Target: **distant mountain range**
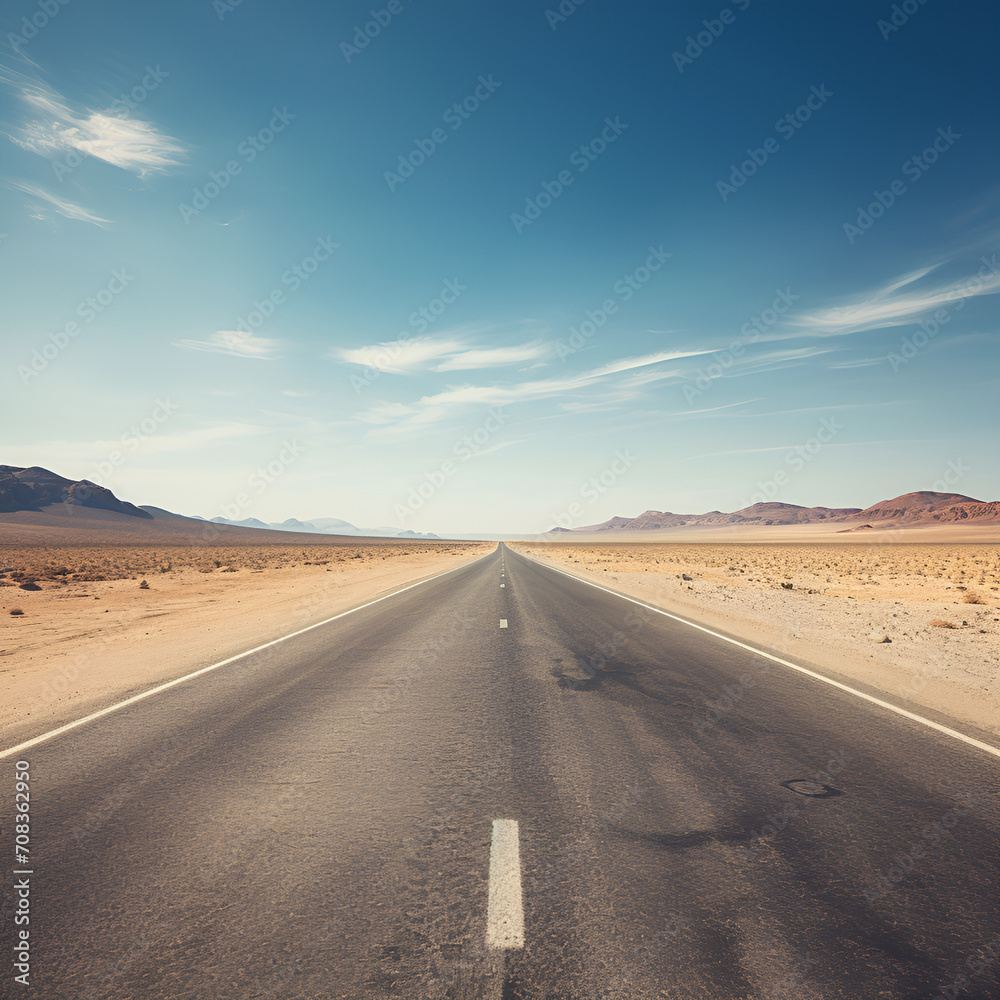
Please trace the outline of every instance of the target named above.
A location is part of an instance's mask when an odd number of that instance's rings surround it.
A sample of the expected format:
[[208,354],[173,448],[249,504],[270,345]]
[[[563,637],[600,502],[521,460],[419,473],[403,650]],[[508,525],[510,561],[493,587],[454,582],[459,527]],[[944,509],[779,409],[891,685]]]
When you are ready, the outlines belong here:
[[[120,500],[109,490],[86,480],[72,481],[40,467],[24,468],[0,465],[0,513],[39,512],[58,504],[111,512],[141,519],[163,521],[179,520],[190,521],[207,521],[202,517],[181,515],[150,505],[136,505]],[[238,521],[215,517],[210,522],[230,526],[300,533],[368,537],[439,539],[439,535],[387,527],[363,529],[338,518],[317,518],[306,522],[292,518],[280,523],[265,523],[253,517]]]
[[602,523],[569,529],[559,527],[550,529],[548,534],[595,533],[612,533],[658,531],[681,527],[762,526],[820,523],[844,524],[848,527],[891,523],[898,526],[911,526],[967,522],[987,522],[1000,520],[1000,501],[986,502],[959,494],[919,491],[876,503],[866,508],[848,508],[806,507],[778,502],[761,502],[731,513],[716,511],[700,514],[680,514],[649,510],[635,517],[614,517]]

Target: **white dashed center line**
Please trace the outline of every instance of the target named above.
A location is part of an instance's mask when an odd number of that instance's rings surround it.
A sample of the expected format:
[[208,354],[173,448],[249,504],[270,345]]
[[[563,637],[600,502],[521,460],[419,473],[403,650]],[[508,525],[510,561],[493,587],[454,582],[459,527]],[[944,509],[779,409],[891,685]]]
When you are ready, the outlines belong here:
[[501,583],[500,586],[501,588],[505,588],[505,583]]
[[500,628],[506,628],[508,627],[508,623],[507,619],[500,619]]
[[494,819],[493,824],[489,871],[489,886],[486,943],[488,947],[502,949],[524,947],[524,928],[519,847],[519,821],[506,819]]

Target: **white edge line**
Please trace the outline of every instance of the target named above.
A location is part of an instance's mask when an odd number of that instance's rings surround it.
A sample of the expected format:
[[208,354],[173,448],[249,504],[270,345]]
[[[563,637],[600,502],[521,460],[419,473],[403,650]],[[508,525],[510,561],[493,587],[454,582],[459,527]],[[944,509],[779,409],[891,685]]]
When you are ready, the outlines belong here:
[[981,741],[898,706],[816,672],[768,653],[742,642],[635,598],[619,593],[535,559],[523,556],[538,565],[662,615],[777,663],[856,696],[879,706],[1000,758],[1000,748]]
[[404,587],[324,620],[185,675],[106,707],[85,717],[66,724],[11,748],[0,751],[0,759],[13,756],[88,723],[173,687],[232,663],[317,628],[321,627],[346,616],[374,605],[409,590],[474,564],[475,562],[458,566]]

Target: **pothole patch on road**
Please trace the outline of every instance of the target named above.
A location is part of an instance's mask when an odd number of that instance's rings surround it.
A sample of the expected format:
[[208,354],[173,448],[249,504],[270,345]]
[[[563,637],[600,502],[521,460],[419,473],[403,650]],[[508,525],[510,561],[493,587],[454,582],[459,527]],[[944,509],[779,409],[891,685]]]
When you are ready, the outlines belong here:
[[812,779],[794,779],[779,783],[797,794],[809,797],[832,797],[842,795],[842,791]]

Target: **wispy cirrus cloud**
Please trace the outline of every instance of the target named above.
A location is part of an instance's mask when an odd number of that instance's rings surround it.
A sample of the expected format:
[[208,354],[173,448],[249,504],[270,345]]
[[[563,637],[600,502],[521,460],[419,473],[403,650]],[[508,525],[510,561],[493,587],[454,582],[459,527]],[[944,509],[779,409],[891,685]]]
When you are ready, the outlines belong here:
[[328,356],[343,363],[352,364],[386,373],[409,374],[429,369],[433,363],[464,349],[464,343],[456,339],[408,338],[354,348],[333,348]]
[[880,357],[872,358],[866,357],[860,359],[848,360],[832,363],[827,367],[834,369],[850,369],[882,365],[886,363],[886,357]]
[[534,361],[548,354],[550,350],[547,345],[537,342],[503,347],[475,347],[457,351],[435,366],[434,370],[439,372],[488,368]]
[[452,386],[440,392],[423,396],[413,403],[378,403],[359,416],[362,421],[377,425],[391,433],[409,431],[447,419],[461,408],[499,406],[570,395],[581,392],[606,380],[611,382],[616,395],[600,402],[620,403],[641,393],[641,385],[630,386],[627,375],[668,361],[710,353],[706,351],[664,351],[637,357],[620,359],[581,373],[564,375],[557,377],[504,384]]
[[0,80],[8,86],[28,109],[28,117],[8,135],[21,148],[52,160],[64,157],[72,150],[143,176],[156,172],[164,172],[183,163],[187,148],[178,140],[161,132],[154,124],[131,113],[117,113],[107,108],[76,106],[52,87],[38,78],[9,68],[0,67]]
[[843,335],[917,323],[940,308],[952,306],[971,297],[1000,292],[1000,271],[994,254],[992,260],[983,257],[982,266],[974,273],[957,281],[929,286],[921,282],[942,265],[936,264],[894,278],[873,292],[858,296],[842,305],[824,308],[790,317],[788,325],[797,331],[796,335],[818,337]]
[[276,360],[280,358],[281,341],[257,336],[253,334],[236,331],[218,331],[205,340],[186,339],[173,342],[173,346],[184,349],[212,353],[217,353],[258,360]]
[[8,186],[24,193],[36,201],[29,210],[34,218],[42,220],[50,217],[52,211],[67,218],[91,223],[102,227],[112,221],[101,217],[74,203],[53,194],[34,184],[16,180],[8,182]]
[[423,371],[439,372],[493,368],[536,360],[550,353],[550,347],[539,341],[507,346],[481,346],[473,343],[465,336],[445,334],[437,337],[405,338],[357,348],[334,348],[328,355],[335,360],[392,374],[413,374]]

